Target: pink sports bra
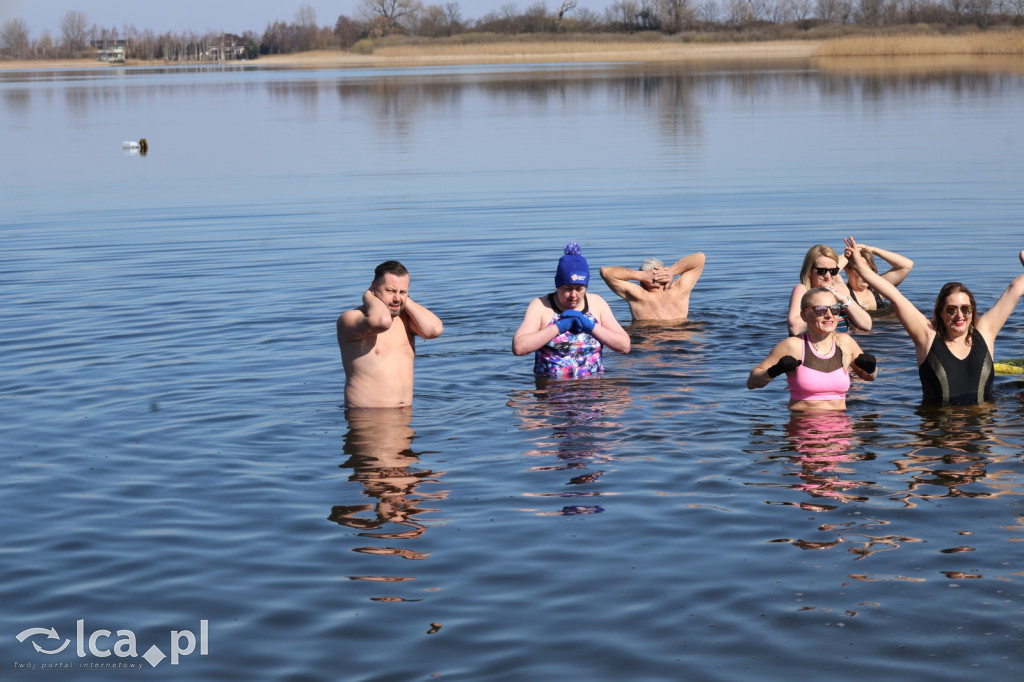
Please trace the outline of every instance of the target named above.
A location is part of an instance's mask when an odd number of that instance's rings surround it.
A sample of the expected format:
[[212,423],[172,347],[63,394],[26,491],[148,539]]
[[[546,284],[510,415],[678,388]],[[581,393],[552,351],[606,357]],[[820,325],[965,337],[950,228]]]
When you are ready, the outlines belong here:
[[815,401],[844,400],[851,384],[849,375],[844,366],[842,350],[834,340],[832,350],[827,356],[816,354],[805,333],[803,337],[803,346],[801,356],[802,363],[787,379],[792,401]]

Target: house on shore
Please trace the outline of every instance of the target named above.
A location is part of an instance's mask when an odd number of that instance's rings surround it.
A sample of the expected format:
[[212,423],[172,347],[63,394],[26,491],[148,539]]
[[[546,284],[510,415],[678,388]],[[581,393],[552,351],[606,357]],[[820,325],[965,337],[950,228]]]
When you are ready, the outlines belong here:
[[114,41],[93,41],[92,45],[96,50],[98,61],[110,63],[124,63],[126,59],[126,44],[124,40],[118,40]]

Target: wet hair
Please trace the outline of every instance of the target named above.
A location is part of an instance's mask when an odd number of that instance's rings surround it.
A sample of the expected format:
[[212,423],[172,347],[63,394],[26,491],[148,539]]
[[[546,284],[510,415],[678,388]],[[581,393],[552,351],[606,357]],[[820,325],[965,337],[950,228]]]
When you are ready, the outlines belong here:
[[969,298],[972,312],[971,319],[968,329],[967,344],[971,343],[978,316],[978,311],[975,299],[972,292],[964,285],[958,282],[947,282],[940,290],[937,296],[933,312],[933,325],[944,341],[947,337],[947,332],[942,312],[946,305],[946,300],[950,295],[962,292]]
[[835,251],[830,246],[818,244],[812,247],[807,253],[802,264],[800,278],[801,281],[806,287],[811,288],[810,278],[810,274],[816,259],[822,255],[833,260],[838,264],[839,258]]
[[828,295],[837,300],[834,294],[825,288],[818,287],[816,288],[812,288],[805,292],[801,298],[800,305],[801,311],[811,305],[810,300],[815,296],[823,293]]
[[383,283],[386,274],[391,274],[400,277],[409,275],[408,270],[399,261],[391,260],[382,263],[375,268],[373,281],[375,285],[379,285]]
[[640,271],[647,271],[656,268],[665,268],[664,264],[661,260],[651,257],[653,258],[648,258],[643,261],[639,268]]

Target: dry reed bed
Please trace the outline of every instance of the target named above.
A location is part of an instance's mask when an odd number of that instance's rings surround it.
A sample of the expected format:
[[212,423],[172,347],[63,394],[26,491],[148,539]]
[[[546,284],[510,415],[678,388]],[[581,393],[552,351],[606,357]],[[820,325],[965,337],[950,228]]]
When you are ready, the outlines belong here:
[[839,38],[823,41],[814,53],[815,57],[911,57],[937,55],[992,56],[1024,56],[1024,31],[994,31],[961,35],[930,35],[853,37]]
[[[1024,30],[982,32],[965,35],[904,35],[838,38],[815,41],[775,41],[728,43],[684,43],[675,41],[613,40],[515,40],[469,43],[435,42],[431,43],[378,45],[369,53],[360,54],[331,50],[261,57],[255,64],[263,66],[339,67],[373,65],[390,65],[395,66],[440,63],[478,63],[678,61],[732,59],[793,59],[817,57],[834,65],[849,57],[940,57],[945,61],[978,57],[1004,57],[1016,65],[1024,64]],[[58,61],[0,61],[0,69],[98,68],[101,64],[91,59]],[[140,65],[148,63],[133,61],[129,65]],[[161,66],[164,62],[149,62]]]
[[372,54],[349,56],[343,63],[406,64],[454,63],[627,62],[675,61],[721,59],[810,58],[818,44],[805,41],[783,41],[743,43],[707,43],[699,44],[672,42],[638,41],[581,41],[575,40],[549,41],[508,41],[461,44],[446,43],[438,44],[382,45],[374,48]]

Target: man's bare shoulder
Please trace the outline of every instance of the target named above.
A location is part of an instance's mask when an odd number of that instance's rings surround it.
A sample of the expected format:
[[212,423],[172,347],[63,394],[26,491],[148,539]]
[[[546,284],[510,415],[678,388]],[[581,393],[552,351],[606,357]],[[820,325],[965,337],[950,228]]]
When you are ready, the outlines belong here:
[[336,323],[337,336],[339,343],[344,342],[352,342],[360,340],[362,338],[356,335],[361,325],[365,320],[365,315],[361,308],[356,308],[345,311],[339,316]]

